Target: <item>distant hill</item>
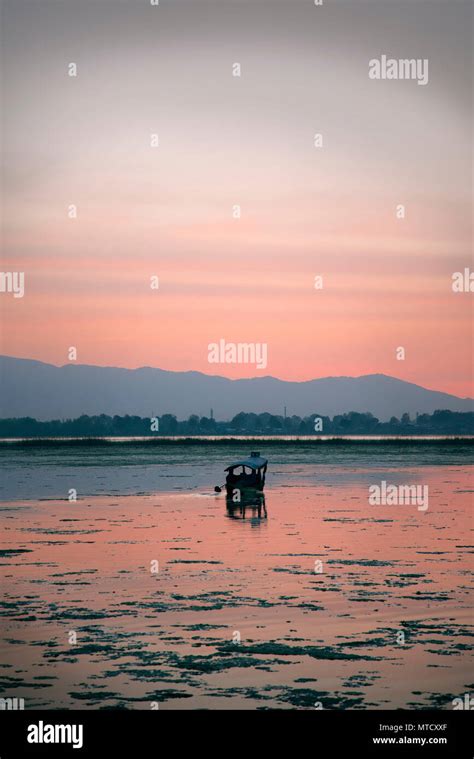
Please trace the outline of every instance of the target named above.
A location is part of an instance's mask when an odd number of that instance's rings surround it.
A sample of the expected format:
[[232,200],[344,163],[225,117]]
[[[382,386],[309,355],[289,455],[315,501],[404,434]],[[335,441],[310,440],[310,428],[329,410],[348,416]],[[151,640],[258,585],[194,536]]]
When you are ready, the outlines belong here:
[[128,369],[71,364],[60,367],[32,360],[0,356],[0,418],[33,417],[39,420],[74,418],[82,414],[137,415],[146,417],[171,413],[182,419],[192,414],[208,415],[211,406],[217,419],[229,419],[242,410],[247,412],[281,414],[285,405],[289,415],[305,416],[315,412],[330,416],[355,411],[370,412],[383,421],[402,414],[431,413],[438,409],[465,412],[474,410],[474,400],[431,390],[382,374],[353,377],[330,377],[301,382],[289,382],[270,377],[234,380],[195,372],[175,372],[146,367],[132,370]]

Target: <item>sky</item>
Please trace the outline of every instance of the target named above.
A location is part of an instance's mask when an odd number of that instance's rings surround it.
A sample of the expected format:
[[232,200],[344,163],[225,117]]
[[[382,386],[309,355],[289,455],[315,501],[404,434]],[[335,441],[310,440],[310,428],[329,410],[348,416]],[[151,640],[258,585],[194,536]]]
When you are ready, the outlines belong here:
[[[3,328],[1,353],[63,365],[68,362],[70,346],[77,349],[77,363],[199,371],[236,378],[267,374],[290,380],[383,373],[460,396],[473,396],[472,292],[452,292],[452,273],[472,268],[472,6],[461,0],[326,0],[318,7],[310,0],[160,0],[158,7],[147,0],[2,0],[2,271],[25,272],[25,297],[0,292]],[[219,341],[267,344],[269,362],[263,371],[250,364],[209,364],[208,345]],[[369,60],[383,56],[429,60],[429,81],[369,79]],[[76,63],[78,76],[69,76],[69,63]],[[323,289],[314,289],[316,276],[322,276]],[[315,147],[314,134],[322,134],[322,146]],[[149,286],[153,276],[159,277],[159,289]],[[396,217],[399,205],[404,205],[405,218]],[[235,62],[241,65],[240,77],[233,76]],[[71,204],[76,206],[77,218],[69,218]]]

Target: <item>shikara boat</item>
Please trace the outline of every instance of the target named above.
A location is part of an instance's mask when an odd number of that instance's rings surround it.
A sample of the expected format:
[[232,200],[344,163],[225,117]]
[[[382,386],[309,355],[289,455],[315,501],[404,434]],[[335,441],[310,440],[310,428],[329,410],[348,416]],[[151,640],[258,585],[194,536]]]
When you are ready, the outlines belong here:
[[228,495],[232,495],[235,491],[245,491],[249,490],[258,491],[263,491],[265,483],[265,476],[267,469],[267,459],[261,457],[259,452],[252,452],[249,458],[237,461],[225,469],[227,473],[225,485],[226,489]]

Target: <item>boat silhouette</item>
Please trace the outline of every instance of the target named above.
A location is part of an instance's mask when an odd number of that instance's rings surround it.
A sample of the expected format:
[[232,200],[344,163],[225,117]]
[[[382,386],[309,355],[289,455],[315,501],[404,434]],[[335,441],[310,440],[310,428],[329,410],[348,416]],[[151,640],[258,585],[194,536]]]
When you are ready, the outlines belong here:
[[[225,486],[227,495],[234,498],[234,502],[238,500],[241,494],[249,491],[254,492],[263,492],[265,484],[265,477],[268,462],[266,458],[261,457],[259,452],[253,451],[249,458],[244,459],[237,461],[225,468],[226,476]],[[222,487],[216,486],[215,491],[220,492]]]

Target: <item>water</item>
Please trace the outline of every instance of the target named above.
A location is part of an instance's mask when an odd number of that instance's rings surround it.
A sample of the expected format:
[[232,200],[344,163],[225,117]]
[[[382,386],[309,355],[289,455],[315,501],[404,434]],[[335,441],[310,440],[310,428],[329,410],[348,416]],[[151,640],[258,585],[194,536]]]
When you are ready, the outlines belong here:
[[[229,462],[247,452],[248,443],[149,447],[124,443],[108,446],[0,448],[4,480],[2,495],[4,599],[2,605],[0,696],[25,698],[25,708],[148,708],[159,703],[160,709],[229,708],[452,708],[452,700],[474,689],[470,664],[472,637],[472,447],[449,444],[357,445],[345,446],[261,443],[260,450],[270,461],[264,506],[227,504],[224,496],[211,492]],[[370,506],[367,488],[382,481],[397,485],[427,485],[430,503],[424,512],[412,504]],[[66,500],[71,488],[77,489],[77,502]]]
[[365,483],[367,468],[377,477],[387,469],[395,473],[399,467],[403,472],[412,461],[419,467],[473,462],[473,442],[439,441],[432,438],[417,443],[411,438],[401,441],[392,439],[385,442],[357,438],[358,442],[320,442],[313,438],[308,442],[277,442],[231,439],[217,443],[211,438],[199,443],[167,444],[155,438],[148,442],[139,439],[134,442],[124,438],[109,442],[73,441],[63,440],[52,444],[34,440],[32,446],[0,441],[0,465],[3,475],[0,485],[0,500],[21,499],[66,498],[70,488],[74,488],[82,495],[118,495],[161,492],[198,491],[211,492],[215,484],[222,484],[226,465],[257,449],[270,460],[266,486],[328,483],[348,476],[352,480],[360,476]]

